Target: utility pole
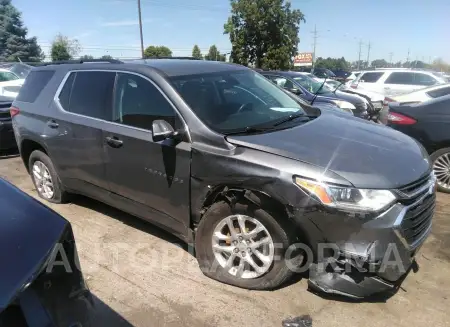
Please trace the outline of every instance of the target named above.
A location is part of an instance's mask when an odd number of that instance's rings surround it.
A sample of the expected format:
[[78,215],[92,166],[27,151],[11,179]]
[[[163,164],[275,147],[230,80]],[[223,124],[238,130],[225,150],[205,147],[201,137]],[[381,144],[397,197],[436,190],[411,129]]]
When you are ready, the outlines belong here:
[[357,64],[357,70],[360,70],[361,53],[362,49],[362,40],[360,40],[359,43],[358,61]]
[[370,66],[369,61],[370,55],[371,45],[370,40],[368,46],[367,62],[367,67],[365,68],[368,68]]
[[316,50],[317,38],[318,38],[316,26],[315,24],[314,33],[313,31],[314,36],[313,37],[314,41],[313,46],[313,57],[312,68],[314,68],[316,60]]
[[144,57],[144,52],[143,35],[142,23],[141,12],[141,1],[139,0],[137,0],[138,4],[138,11],[139,21],[140,33],[141,51],[141,55],[143,59]]
[[408,51],[407,58],[406,62],[409,62],[410,56],[410,50],[408,47]]
[[390,59],[390,61],[389,61],[392,67],[393,64],[392,63],[393,52],[391,52],[389,53]]

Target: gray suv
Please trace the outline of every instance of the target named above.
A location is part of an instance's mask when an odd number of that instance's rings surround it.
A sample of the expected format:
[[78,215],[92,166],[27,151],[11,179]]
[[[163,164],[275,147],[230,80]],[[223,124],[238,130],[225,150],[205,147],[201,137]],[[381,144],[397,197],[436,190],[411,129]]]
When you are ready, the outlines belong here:
[[274,289],[287,281],[294,273],[308,269],[311,290],[362,297],[376,293],[396,290],[415,263],[414,257],[431,230],[435,199],[435,181],[426,152],[416,141],[397,131],[331,110],[313,108],[272,83],[256,72],[241,66],[218,62],[170,59],[151,59],[130,63],[118,62],[53,64],[35,68],[31,71],[11,109],[14,131],[22,158],[41,197],[53,203],[66,202],[70,193],[82,194],[111,205],[164,228],[186,242],[195,244],[195,253],[203,273],[222,282],[250,289]]

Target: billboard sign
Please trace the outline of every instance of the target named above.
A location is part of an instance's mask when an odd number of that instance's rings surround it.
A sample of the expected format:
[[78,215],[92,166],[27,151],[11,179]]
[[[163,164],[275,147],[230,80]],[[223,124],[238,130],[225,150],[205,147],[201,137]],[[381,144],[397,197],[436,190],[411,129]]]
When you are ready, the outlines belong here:
[[294,58],[294,66],[312,66],[313,57],[313,53],[309,52],[305,53],[301,53],[297,54]]

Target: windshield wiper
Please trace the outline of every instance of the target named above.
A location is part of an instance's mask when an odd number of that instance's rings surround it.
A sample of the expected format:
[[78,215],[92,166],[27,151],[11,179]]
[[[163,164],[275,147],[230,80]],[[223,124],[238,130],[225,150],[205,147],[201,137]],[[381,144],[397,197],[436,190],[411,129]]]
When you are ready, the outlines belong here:
[[274,127],[278,126],[286,122],[288,122],[300,117],[308,117],[304,114],[292,114],[279,120],[273,124]]
[[246,134],[250,134],[263,132],[274,129],[271,127],[265,127],[267,128],[261,127],[255,127],[249,126],[242,129],[240,130],[227,133],[225,133],[225,135],[229,135]]
[[318,94],[321,90],[326,82],[327,78],[326,76],[322,84],[315,93],[314,96],[314,97],[311,102],[311,106],[312,106],[314,102],[317,97]]
[[339,83],[333,91],[332,93],[334,93],[335,95],[335,93],[340,86],[344,84],[343,82],[339,82]]

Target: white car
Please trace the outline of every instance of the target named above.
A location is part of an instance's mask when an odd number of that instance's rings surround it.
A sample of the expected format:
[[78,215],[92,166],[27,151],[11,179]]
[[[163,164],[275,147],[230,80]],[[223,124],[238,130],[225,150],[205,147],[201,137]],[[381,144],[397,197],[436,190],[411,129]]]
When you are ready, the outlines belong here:
[[350,76],[349,75],[346,79],[346,84],[349,85],[350,85],[352,81],[356,79],[361,73],[360,71],[353,71]]
[[409,103],[418,103],[450,94],[450,84],[446,84],[442,85],[439,85],[421,89],[417,91],[397,96],[387,98],[386,101],[390,102]]
[[14,73],[6,69],[4,69],[0,68],[0,95],[4,96],[15,97],[16,97],[18,93],[20,88],[23,84],[25,80],[26,79],[20,78]]
[[443,84],[447,83],[444,79],[434,75],[433,73],[424,71],[419,71],[404,69],[400,69],[396,70],[375,70],[362,72],[350,85],[353,89],[362,89],[376,92],[386,96],[390,97],[415,91],[425,87],[439,84]]
[[343,84],[340,82],[333,80],[327,80],[326,84],[330,87],[328,88],[334,89],[338,86],[338,90],[345,92],[354,94],[362,96],[366,98],[369,98],[374,107],[377,108],[381,109],[383,106],[383,102],[385,98],[382,94],[363,89],[354,89],[349,87],[345,84]]

